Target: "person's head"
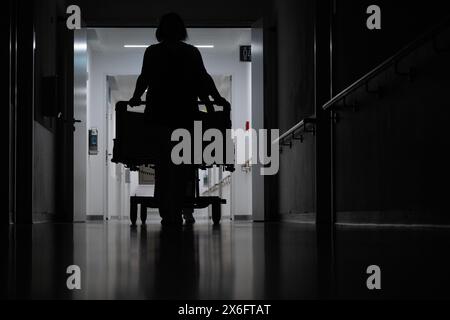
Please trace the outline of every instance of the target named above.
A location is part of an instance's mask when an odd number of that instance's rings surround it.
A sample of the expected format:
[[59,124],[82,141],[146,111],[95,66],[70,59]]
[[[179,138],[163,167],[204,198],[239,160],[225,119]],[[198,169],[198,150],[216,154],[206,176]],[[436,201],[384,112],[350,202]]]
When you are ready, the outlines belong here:
[[156,31],[156,37],[159,42],[168,40],[175,41],[185,41],[187,38],[187,32],[184,23],[182,19],[178,14],[174,13],[167,13],[160,18],[159,25]]

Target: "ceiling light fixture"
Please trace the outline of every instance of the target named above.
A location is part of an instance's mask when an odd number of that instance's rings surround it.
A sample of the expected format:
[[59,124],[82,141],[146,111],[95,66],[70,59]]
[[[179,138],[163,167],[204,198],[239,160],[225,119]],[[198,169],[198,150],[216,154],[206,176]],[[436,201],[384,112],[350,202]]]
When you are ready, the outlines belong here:
[[148,47],[148,45],[124,45],[125,48],[144,48]]
[[[146,48],[150,45],[144,45],[146,44],[141,45],[139,44],[137,45],[127,44],[123,46],[126,48]],[[195,45],[195,47],[200,48],[214,48],[214,45]]]

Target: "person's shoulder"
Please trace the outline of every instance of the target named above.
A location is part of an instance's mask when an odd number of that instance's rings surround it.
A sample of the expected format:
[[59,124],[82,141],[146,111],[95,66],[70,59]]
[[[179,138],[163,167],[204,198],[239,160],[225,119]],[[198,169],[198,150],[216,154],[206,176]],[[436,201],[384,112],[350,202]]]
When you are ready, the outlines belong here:
[[186,50],[187,50],[194,52],[199,52],[198,48],[193,45],[183,42],[180,42],[181,46]]
[[145,54],[149,54],[150,52],[154,51],[155,47],[154,49],[154,45],[149,45],[145,50]]
[[149,45],[146,49],[146,51],[151,51],[157,49],[157,48],[159,44],[159,43],[157,44],[153,44]]
[[190,44],[183,41],[180,41],[179,44],[184,47],[187,48],[191,48],[189,49],[195,48],[194,46]]
[[145,50],[145,55],[150,56],[150,55],[153,56],[157,55],[162,54],[163,49],[160,43],[156,43],[158,44],[153,44],[148,46]]

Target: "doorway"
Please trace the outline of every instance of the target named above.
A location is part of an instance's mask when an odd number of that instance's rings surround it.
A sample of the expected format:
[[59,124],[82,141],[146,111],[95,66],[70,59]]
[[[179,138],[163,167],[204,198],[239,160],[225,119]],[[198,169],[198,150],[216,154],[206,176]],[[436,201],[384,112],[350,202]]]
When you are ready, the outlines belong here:
[[[86,145],[83,152],[86,157],[86,220],[109,219],[127,219],[129,211],[129,195],[138,195],[139,178],[138,173],[130,172],[121,165],[111,164],[112,143],[115,132],[115,101],[127,100],[131,97],[137,76],[140,72],[144,50],[147,46],[156,42],[154,28],[84,28],[86,36],[87,71],[86,92],[86,127],[84,128],[85,140],[90,142],[90,132],[97,132],[97,152],[89,155],[90,145]],[[248,61],[241,61],[240,47],[252,45],[251,28],[188,28],[189,43],[198,46],[208,72],[212,75],[218,87],[231,102],[233,128],[248,128],[252,118],[251,106],[252,102],[252,63]],[[226,196],[230,199],[221,210],[231,219],[240,219],[251,220],[252,208],[251,198],[252,182],[252,175],[248,167],[237,165],[235,172],[231,175],[219,171],[209,170],[200,176],[200,185],[205,194]],[[145,186],[146,193],[152,193],[151,186]],[[208,211],[196,214],[208,216]]]

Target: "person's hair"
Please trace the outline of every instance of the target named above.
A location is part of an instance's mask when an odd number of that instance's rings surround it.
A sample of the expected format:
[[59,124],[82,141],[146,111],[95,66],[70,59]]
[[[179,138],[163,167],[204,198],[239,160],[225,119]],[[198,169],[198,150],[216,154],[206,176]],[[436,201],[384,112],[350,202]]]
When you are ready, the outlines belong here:
[[178,14],[174,13],[168,13],[164,15],[160,18],[159,26],[156,31],[156,39],[160,42],[167,40],[184,41],[187,39],[187,31],[184,23],[182,19]]

